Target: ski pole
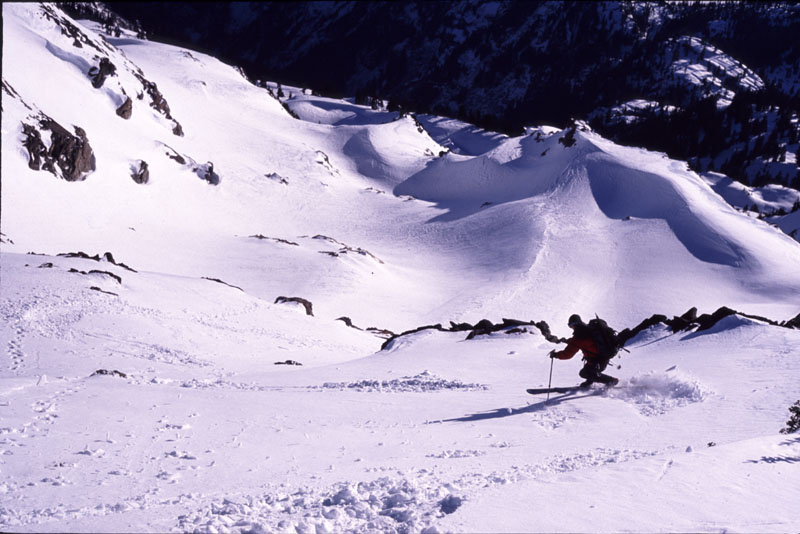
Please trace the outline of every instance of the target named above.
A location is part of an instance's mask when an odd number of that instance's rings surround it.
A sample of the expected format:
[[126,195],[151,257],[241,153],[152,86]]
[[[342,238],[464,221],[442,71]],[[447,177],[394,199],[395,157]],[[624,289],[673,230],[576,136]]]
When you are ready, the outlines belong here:
[[549,402],[550,392],[552,381],[552,376],[554,360],[552,357],[553,350],[549,353],[551,357],[550,359],[551,361],[550,376],[549,374],[548,390],[546,402],[547,403]]

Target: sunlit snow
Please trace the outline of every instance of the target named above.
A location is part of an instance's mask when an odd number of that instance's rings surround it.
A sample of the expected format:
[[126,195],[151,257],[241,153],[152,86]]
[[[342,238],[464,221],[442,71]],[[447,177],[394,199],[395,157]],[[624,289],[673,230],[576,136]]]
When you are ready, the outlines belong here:
[[[281,100],[214,57],[129,36],[102,37],[96,23],[72,21],[49,3],[50,11],[76,27],[96,48],[68,35],[40,4],[7,3],[3,5],[2,230],[0,317],[0,531],[379,532],[797,531],[796,495],[800,493],[800,440],[780,432],[798,395],[800,331],[732,314],[705,331],[672,331],[660,323],[637,334],[607,370],[621,380],[616,388],[530,396],[527,388],[579,383],[580,358],[553,363],[546,354],[556,346],[531,325],[473,337],[451,325],[508,319],[547,322],[555,336],[566,337],[568,315],[602,316],[619,331],[660,312],[670,318],[696,306],[704,314],[723,306],[782,322],[800,313],[800,244],[768,223],[736,210],[722,196],[757,193],[705,179],[662,154],[616,145],[581,125],[567,130],[534,126],[513,139],[444,117],[402,115],[284,87]],[[22,124],[37,125],[42,113],[70,132],[82,128],[96,157],[96,169],[76,183],[30,167]],[[98,90],[88,72],[104,56],[117,67]],[[143,79],[155,84],[169,106],[169,116],[155,108]],[[148,184],[131,179],[143,160],[149,167]],[[761,191],[763,204],[784,206],[790,199],[781,192],[772,201]],[[115,112],[129,95],[133,103],[130,120]]]

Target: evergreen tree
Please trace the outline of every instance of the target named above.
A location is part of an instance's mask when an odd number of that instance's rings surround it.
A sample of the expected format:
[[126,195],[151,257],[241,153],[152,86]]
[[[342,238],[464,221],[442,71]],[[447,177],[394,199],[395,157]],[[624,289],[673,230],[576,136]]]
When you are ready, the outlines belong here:
[[789,409],[791,415],[789,419],[786,424],[786,427],[779,431],[784,434],[788,434],[796,432],[800,429],[800,400],[792,405]]

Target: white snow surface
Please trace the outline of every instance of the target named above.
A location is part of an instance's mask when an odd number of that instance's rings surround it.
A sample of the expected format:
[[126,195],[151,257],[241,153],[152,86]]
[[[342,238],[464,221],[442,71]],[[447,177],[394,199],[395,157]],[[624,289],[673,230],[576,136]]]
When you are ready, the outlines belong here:
[[[618,146],[589,131],[570,133],[531,127],[525,137],[509,138],[440,116],[400,117],[340,100],[299,93],[287,103],[300,119],[234,69],[209,56],[131,37],[101,39],[94,23],[74,22],[99,48],[77,47],[36,4],[3,3],[3,81],[2,108],[2,234],[0,294],[0,531],[381,532],[701,531],[786,532],[800,529],[794,497],[800,492],[800,440],[780,433],[798,393],[800,331],[732,315],[708,331],[673,333],[661,325],[640,333],[608,371],[621,379],[617,389],[531,396],[524,389],[552,385],[574,385],[581,362],[548,360],[552,345],[534,327],[465,339],[467,333],[426,330],[397,338],[380,351],[388,334],[431,324],[509,318],[548,322],[557,336],[568,336],[567,316],[599,314],[620,331],[655,313],[678,315],[694,305],[708,314],[721,305],[780,321],[800,313],[800,244],[769,224],[736,211],[685,164],[645,150]],[[39,112],[86,131],[98,169],[74,184],[29,168],[21,126]],[[141,89],[137,69],[161,91],[186,135],[173,135],[172,123],[135,96]],[[212,161],[221,183],[212,186],[168,156],[176,153],[199,165]],[[118,68],[101,89],[93,89],[87,70],[105,56]],[[140,159],[149,163],[150,183],[137,185],[129,175]],[[114,114],[124,95],[134,96],[130,121]],[[296,303],[275,303],[278,296],[305,298],[313,304],[313,316]],[[107,257],[96,260],[57,254],[80,251]]]

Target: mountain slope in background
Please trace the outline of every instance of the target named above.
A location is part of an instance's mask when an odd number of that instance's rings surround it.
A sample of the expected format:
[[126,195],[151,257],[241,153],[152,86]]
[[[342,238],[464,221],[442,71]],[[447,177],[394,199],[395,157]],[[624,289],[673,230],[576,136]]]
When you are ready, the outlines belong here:
[[469,1],[440,3],[256,3],[210,4],[136,2],[117,4],[114,9],[143,25],[153,35],[198,47],[244,67],[253,78],[268,79],[314,88],[327,94],[377,96],[408,110],[453,116],[500,131],[517,132],[531,124],[552,123],[565,126],[571,118],[588,119],[594,129],[618,142],[666,152],[672,157],[689,161],[695,171],[720,171],[750,186],[777,183],[797,188],[800,96],[800,51],[797,44],[799,6],[792,3],[541,2],[537,3]]
[[[0,528],[18,531],[304,531],[576,530],[565,516],[598,530],[619,530],[632,509],[648,510],[628,523],[639,529],[655,516],[660,530],[734,529],[797,530],[795,508],[786,496],[797,493],[797,440],[778,434],[796,397],[800,244],[764,220],[729,206],[725,177],[697,174],[665,154],[617,145],[578,121],[565,130],[541,125],[513,138],[442,116],[400,114],[290,87],[250,83],[239,70],[205,54],[138,38],[136,25],[106,34],[102,23],[73,19],[51,4],[3,4],[1,334],[5,358],[0,369]],[[630,335],[617,389],[537,399],[523,389],[546,385],[553,350],[571,313],[599,314],[620,331],[656,313],[679,315],[694,306],[706,312],[724,305],[774,321],[732,313],[709,327],[672,331],[666,321],[652,320]],[[615,512],[592,519],[585,507],[615,505],[602,498],[590,502],[552,501],[537,514],[504,514],[499,501],[519,507],[547,487],[559,493],[612,480],[656,487],[653,495],[624,496]],[[792,190],[746,189],[763,206],[788,207]],[[574,384],[581,364],[576,359],[555,364],[553,385]],[[478,321],[512,317],[521,321],[465,339]],[[452,320],[451,328],[426,328],[400,336],[395,333]],[[687,485],[703,489],[687,508]],[[730,480],[746,480],[729,500]]]

